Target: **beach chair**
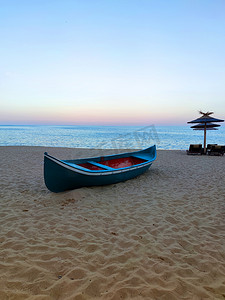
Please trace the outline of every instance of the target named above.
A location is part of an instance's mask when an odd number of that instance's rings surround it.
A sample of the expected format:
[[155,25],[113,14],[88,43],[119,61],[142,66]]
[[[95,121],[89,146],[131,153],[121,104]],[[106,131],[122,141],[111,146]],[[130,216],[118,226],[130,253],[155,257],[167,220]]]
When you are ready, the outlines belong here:
[[211,150],[213,146],[218,145],[216,144],[207,144],[206,154],[207,153],[208,155]]
[[202,148],[202,144],[190,144],[189,149],[190,150],[186,150],[187,154],[190,155],[199,155],[203,154],[203,150],[205,149]]
[[225,152],[225,146],[219,145],[211,145],[211,147],[208,152],[208,155],[221,156],[223,156]]

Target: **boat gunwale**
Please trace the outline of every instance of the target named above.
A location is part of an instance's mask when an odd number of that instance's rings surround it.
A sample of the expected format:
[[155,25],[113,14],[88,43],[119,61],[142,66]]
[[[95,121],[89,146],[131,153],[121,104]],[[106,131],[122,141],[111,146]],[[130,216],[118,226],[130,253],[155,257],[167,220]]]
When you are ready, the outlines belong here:
[[[59,165],[72,171],[76,171],[79,173],[87,175],[109,175],[116,174],[141,168],[152,164],[152,163],[156,158],[156,154],[150,159],[142,158],[146,161],[145,162],[131,166],[116,169],[112,170],[102,169],[104,170],[92,170],[82,167],[77,164],[71,162],[69,162],[73,160],[61,160],[54,157],[45,152],[44,155],[47,158],[53,161]],[[140,152],[145,152],[143,151],[150,149],[149,148],[142,150],[128,153],[124,153],[112,155],[108,155],[104,156],[105,159],[109,158],[114,159],[112,158],[117,158],[118,156],[127,157],[135,156],[135,154],[140,154]],[[98,157],[82,158],[80,160],[85,162],[100,158],[99,155]],[[104,165],[102,165],[103,167],[104,169]]]

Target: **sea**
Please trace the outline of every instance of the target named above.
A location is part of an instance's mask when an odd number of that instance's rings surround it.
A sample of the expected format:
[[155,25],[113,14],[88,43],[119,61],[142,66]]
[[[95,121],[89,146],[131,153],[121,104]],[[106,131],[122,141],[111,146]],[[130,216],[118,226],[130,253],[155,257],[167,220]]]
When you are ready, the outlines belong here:
[[[36,146],[57,147],[80,148],[105,149],[143,149],[155,144],[157,149],[178,150],[184,150],[188,149],[190,144],[203,144],[203,140],[204,132],[199,130],[194,130],[188,126],[159,126],[151,124],[147,126],[107,126],[59,125],[0,125],[0,146]],[[223,125],[217,130],[213,130],[207,131],[207,143],[225,145],[225,126]]]

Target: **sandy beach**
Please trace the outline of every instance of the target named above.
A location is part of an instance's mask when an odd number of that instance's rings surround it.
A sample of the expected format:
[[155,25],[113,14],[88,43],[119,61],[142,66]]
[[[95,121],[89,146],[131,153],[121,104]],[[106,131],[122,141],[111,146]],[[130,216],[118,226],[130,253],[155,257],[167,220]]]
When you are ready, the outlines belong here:
[[35,147],[0,147],[0,299],[74,300],[95,299],[152,299],[157,300],[194,299],[225,299],[225,157],[189,156],[183,151],[159,150],[157,159],[145,174],[126,182],[108,186],[84,188],[57,194],[49,192],[45,186],[43,178],[43,155],[45,151],[61,159],[69,159],[113,153],[113,150],[101,150]]

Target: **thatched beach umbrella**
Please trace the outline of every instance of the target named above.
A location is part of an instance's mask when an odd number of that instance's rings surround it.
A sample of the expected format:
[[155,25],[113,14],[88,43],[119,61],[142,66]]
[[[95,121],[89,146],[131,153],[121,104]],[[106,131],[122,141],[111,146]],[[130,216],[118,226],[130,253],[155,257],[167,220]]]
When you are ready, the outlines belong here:
[[200,111],[199,113],[203,115],[201,117],[196,119],[192,121],[186,122],[189,123],[200,123],[196,125],[191,127],[192,128],[195,130],[204,130],[204,153],[206,153],[206,131],[209,130],[216,130],[215,126],[216,127],[218,127],[221,125],[214,124],[211,122],[224,122],[224,120],[214,118],[210,116],[214,112],[210,112],[204,113]]
[[[217,127],[222,126],[217,124],[211,123],[206,123],[206,130],[212,129],[216,129],[214,128]],[[200,130],[205,128],[205,124],[203,124],[200,123],[198,124],[190,127],[194,129],[198,129]]]
[[[217,128],[211,127],[210,128],[206,128],[207,131],[212,130],[219,130]],[[193,128],[193,130],[197,130],[204,131],[204,128]]]

